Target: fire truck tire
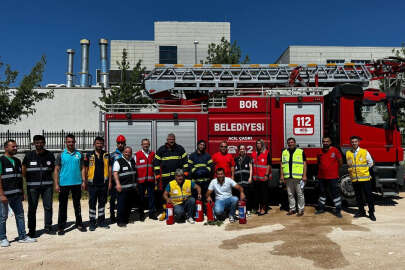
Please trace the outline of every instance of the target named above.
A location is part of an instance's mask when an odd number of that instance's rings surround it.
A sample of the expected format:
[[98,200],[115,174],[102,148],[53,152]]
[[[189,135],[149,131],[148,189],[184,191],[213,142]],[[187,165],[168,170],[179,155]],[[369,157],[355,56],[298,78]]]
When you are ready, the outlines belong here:
[[340,176],[338,185],[339,185],[341,195],[343,204],[346,206],[355,206],[356,204],[355,194],[354,191],[350,177],[348,173],[348,169],[347,165],[343,165],[341,169],[340,170]]

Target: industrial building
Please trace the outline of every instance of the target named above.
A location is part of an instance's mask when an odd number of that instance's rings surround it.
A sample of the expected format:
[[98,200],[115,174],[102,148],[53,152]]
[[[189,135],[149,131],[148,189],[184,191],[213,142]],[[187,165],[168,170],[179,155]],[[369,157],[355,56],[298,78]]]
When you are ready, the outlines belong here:
[[110,70],[118,70],[117,61],[122,60],[122,50],[126,49],[131,68],[136,64],[138,60],[142,60],[143,65],[149,70],[153,69],[155,64],[195,64],[205,60],[208,54],[208,45],[212,43],[218,44],[223,36],[227,41],[231,41],[230,28],[230,22],[188,22],[167,21],[163,22],[154,22],[154,40],[149,41],[141,40],[111,40],[110,51]]
[[331,63],[342,64],[348,62],[362,64],[370,63],[373,60],[379,59],[393,55],[392,49],[400,49],[400,47],[395,48],[391,47],[371,47],[349,46],[289,46],[274,63],[280,64],[296,64],[300,65],[313,63],[316,64],[326,64]]

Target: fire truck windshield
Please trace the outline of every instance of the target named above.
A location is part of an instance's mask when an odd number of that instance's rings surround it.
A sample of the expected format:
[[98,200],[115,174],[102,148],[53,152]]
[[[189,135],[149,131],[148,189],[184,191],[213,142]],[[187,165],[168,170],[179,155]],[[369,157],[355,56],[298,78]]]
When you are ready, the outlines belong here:
[[389,122],[388,124],[389,117],[389,112],[385,101],[374,102],[376,101],[363,100],[363,101],[354,102],[355,119],[357,123],[361,124],[380,128],[384,128],[389,129]]

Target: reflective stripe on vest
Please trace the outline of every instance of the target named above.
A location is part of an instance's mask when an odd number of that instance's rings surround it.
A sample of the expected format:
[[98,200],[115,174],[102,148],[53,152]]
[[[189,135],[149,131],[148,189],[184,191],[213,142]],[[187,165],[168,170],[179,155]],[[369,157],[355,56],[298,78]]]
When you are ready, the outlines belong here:
[[42,183],[42,185],[53,185],[53,181],[42,181],[41,183],[40,179],[39,181],[33,180],[34,181],[27,182],[27,186],[40,186],[41,184]]
[[[95,154],[94,152],[90,154],[89,161],[88,180],[89,183],[93,183],[95,172]],[[104,182],[108,181],[109,167],[109,158],[108,153],[104,153],[103,156]]]
[[352,182],[363,181],[370,181],[371,177],[370,178],[369,168],[367,162],[367,150],[365,149],[360,148],[355,157],[353,152],[351,151],[347,151],[346,154],[347,164],[349,165],[349,169],[348,169],[350,177],[352,181]]
[[4,191],[5,196],[6,195],[9,195],[18,193],[22,193],[22,190],[20,189],[14,189],[12,190]]
[[[293,154],[292,159],[292,177],[296,179],[301,179],[303,176],[304,165],[303,156],[303,150],[298,148],[297,147]],[[289,178],[290,176],[289,162],[290,158],[290,154],[287,148],[282,153],[282,166],[284,177],[285,178]]]
[[176,180],[173,180],[169,183],[170,187],[170,197],[175,205],[177,205],[183,203],[188,198],[192,195],[191,190],[191,180],[185,180],[181,188],[178,184]]
[[35,168],[27,168],[26,170],[27,172],[42,171],[51,171],[52,169],[48,167],[39,167]]
[[22,177],[22,175],[18,173],[16,174],[1,175],[2,180],[3,179],[6,179],[18,177]]

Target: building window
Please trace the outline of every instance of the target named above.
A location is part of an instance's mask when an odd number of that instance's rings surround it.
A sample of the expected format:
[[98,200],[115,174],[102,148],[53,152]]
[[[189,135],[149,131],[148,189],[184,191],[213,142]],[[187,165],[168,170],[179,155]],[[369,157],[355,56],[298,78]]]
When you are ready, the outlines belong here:
[[343,59],[327,59],[327,64],[333,64],[331,63],[338,64],[344,64],[345,62],[345,60]]
[[177,46],[159,46],[159,63],[162,64],[177,64]]
[[365,60],[353,59],[352,58],[351,63],[358,64],[367,64],[371,63],[371,60]]

